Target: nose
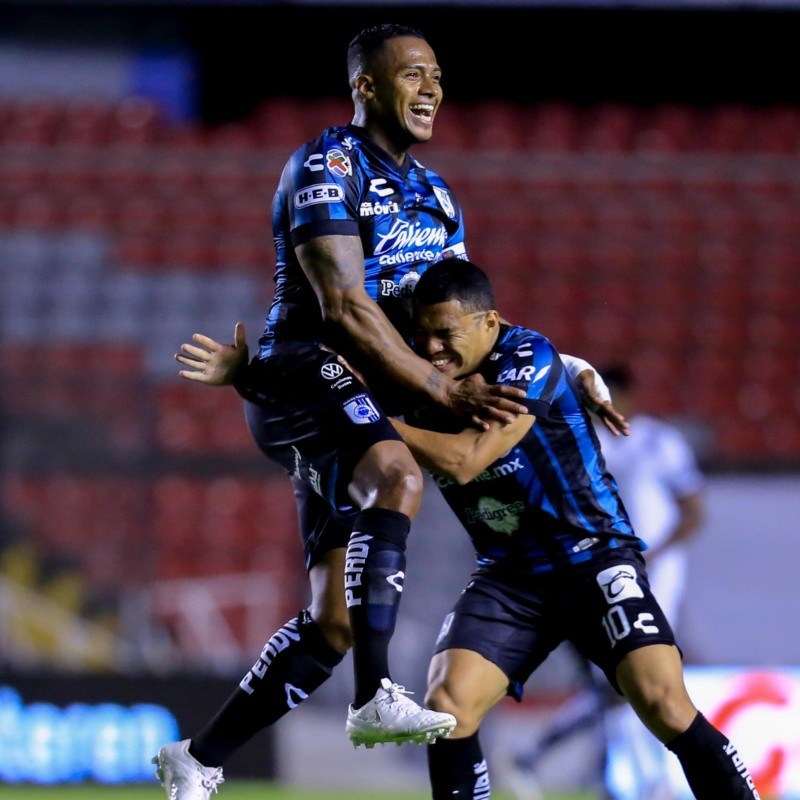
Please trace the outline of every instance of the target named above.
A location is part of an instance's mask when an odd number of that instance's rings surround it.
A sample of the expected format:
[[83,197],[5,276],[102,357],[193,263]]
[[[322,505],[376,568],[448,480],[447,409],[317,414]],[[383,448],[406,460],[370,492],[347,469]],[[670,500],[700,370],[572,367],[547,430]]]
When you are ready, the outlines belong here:
[[443,345],[442,340],[435,337],[429,337],[425,343],[425,349],[428,354],[432,356],[435,355],[443,350]]
[[440,85],[431,75],[425,75],[420,84],[420,93],[427,95],[434,96],[438,94],[440,90]]

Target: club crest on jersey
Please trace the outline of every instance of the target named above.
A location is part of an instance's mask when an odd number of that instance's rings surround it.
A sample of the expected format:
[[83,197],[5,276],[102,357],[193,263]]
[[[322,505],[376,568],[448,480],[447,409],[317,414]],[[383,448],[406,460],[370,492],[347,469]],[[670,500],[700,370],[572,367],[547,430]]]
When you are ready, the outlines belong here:
[[337,148],[327,151],[326,156],[326,166],[329,172],[338,177],[342,178],[352,175],[352,165],[349,156]]
[[344,200],[344,193],[341,187],[336,184],[326,184],[317,184],[313,186],[298,190],[294,196],[294,204],[297,209],[316,204],[323,203],[336,203]]
[[637,575],[634,566],[623,564],[602,570],[596,576],[596,580],[603,593],[606,600],[609,604],[614,604],[630,598],[642,598],[644,595],[636,579]]
[[455,209],[448,192],[434,185],[432,188],[437,199],[443,210],[444,210],[448,217],[453,218],[455,217]]
[[380,413],[367,395],[361,394],[351,399],[343,405],[343,409],[350,419],[356,424],[369,424],[379,421],[380,417]]

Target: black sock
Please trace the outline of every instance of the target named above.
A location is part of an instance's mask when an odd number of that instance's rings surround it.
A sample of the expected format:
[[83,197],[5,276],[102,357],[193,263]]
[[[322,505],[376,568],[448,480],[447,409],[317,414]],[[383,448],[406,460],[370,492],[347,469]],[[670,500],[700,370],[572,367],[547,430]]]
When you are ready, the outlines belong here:
[[390,677],[388,658],[389,643],[394,632],[401,596],[406,564],[405,548],[410,526],[410,519],[400,512],[379,508],[369,508],[359,513],[354,523],[347,550],[344,578],[346,597],[353,638],[353,655],[355,678],[355,707],[359,708],[373,698],[380,685],[381,678]]
[[491,796],[491,788],[488,770],[479,741],[478,732],[469,737],[460,739],[439,739],[427,747],[429,774],[433,800],[488,800]]
[[207,726],[192,738],[189,751],[204,766],[221,766],[228,757],[260,730],[273,723],[301,702],[326,680],[344,656],[327,643],[318,626],[304,610],[275,633],[266,644],[258,660],[243,678],[238,687]]
[[673,739],[667,746],[678,757],[690,787],[697,800],[760,800],[748,770],[735,748],[723,734],[698,713],[688,729]]

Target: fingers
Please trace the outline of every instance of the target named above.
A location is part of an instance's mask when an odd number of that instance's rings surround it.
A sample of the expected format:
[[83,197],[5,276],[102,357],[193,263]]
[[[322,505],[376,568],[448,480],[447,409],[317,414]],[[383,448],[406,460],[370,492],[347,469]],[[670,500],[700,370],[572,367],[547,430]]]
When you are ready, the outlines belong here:
[[[513,416],[530,413],[527,406],[513,401],[517,399],[523,399],[527,397],[526,391],[520,388],[506,385],[495,385],[490,388],[490,392],[495,398],[492,402],[492,406],[502,411],[508,412]],[[509,421],[514,421],[512,417]]]
[[610,402],[604,402],[598,406],[596,413],[601,419],[606,428],[615,436],[623,435],[628,436],[630,432],[630,428],[629,424],[624,416],[614,408]]
[[487,406],[487,409],[496,411],[499,413],[508,412],[504,415],[508,417],[508,421],[512,422],[517,415],[530,413],[527,406],[514,402],[511,399],[497,398],[493,406]]
[[[202,345],[209,351],[213,352],[221,346],[217,341],[203,334],[197,333],[192,335],[192,340]],[[189,347],[189,345],[185,345],[182,347]]]
[[181,351],[190,358],[196,361],[207,361],[210,354],[208,349],[204,349],[185,343],[181,345]]
[[[526,409],[522,412],[509,413],[493,406],[486,406],[481,411],[481,419],[484,423],[488,420],[495,420],[500,422],[505,425],[510,424],[514,422],[518,413],[528,413]],[[485,429],[488,429],[488,423],[481,426]]]
[[473,426],[481,430],[485,431],[489,429],[489,423],[484,419],[477,415],[473,415],[471,418],[471,422]]
[[207,382],[207,379],[204,373],[194,370],[179,370],[178,375],[182,378],[192,381]]

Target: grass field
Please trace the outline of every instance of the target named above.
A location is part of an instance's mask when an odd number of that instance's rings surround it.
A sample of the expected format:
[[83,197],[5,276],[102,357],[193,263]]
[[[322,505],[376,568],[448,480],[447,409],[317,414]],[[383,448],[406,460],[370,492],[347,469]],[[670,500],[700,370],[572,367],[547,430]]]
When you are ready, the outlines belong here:
[[[366,792],[353,790],[343,791],[306,790],[292,789],[262,782],[230,781],[220,788],[219,800],[429,800],[428,794],[391,792],[377,794],[373,791]],[[154,781],[154,785],[120,786],[99,785],[57,786],[0,786],[0,800],[164,800],[163,790]],[[580,794],[548,796],[547,800],[593,800],[592,795]],[[502,793],[493,794],[493,800],[512,800],[510,795]]]

